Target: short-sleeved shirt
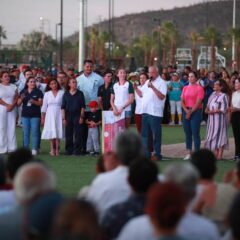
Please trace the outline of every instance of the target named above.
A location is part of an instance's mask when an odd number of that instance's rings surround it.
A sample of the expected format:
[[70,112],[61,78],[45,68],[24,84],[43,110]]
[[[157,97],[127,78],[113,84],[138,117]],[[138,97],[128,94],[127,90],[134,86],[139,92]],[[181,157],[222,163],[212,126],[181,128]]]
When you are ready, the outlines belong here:
[[111,107],[110,100],[111,96],[111,92],[112,84],[111,84],[106,88],[105,89],[105,84],[101,85],[98,89],[98,93],[97,95],[102,98],[102,102],[103,110],[109,110]]
[[[129,94],[134,94],[134,90],[133,86],[131,82],[126,81],[123,85],[120,85],[119,82],[115,83],[111,89],[111,94],[114,94],[115,98],[114,99],[114,104],[117,108],[121,108],[127,102],[129,98]],[[131,105],[129,105],[123,110],[127,111],[131,111]]]
[[20,95],[24,95],[23,101],[22,104],[22,117],[31,118],[40,118],[41,114],[41,106],[38,106],[29,102],[31,99],[37,101],[40,99],[43,99],[43,94],[39,89],[35,88],[29,93],[27,89],[23,89],[20,94]]
[[[202,87],[198,84],[191,85],[191,84],[189,85],[184,87],[182,92],[181,99],[184,101],[185,105],[185,106],[190,108],[194,107],[198,99],[202,101],[204,97],[204,91],[203,87]],[[202,108],[202,104],[198,107],[201,108]]]
[[67,113],[73,114],[77,114],[76,115],[80,116],[82,108],[86,108],[85,103],[84,95],[82,91],[78,90],[72,95],[72,94],[68,91],[64,93],[63,97],[62,104],[61,108],[65,110],[67,115]]
[[17,88],[14,84],[4,85],[0,83],[0,99],[1,99],[8,104],[12,104],[13,101],[16,94]]
[[[166,97],[163,100],[159,98],[153,90],[153,89],[148,87],[149,80],[148,79],[142,88],[142,96],[143,94],[142,101],[142,113],[148,114],[152,116],[161,117],[163,117],[163,113],[165,102]],[[167,85],[165,81],[159,76],[153,81],[152,82],[153,86],[164,95],[166,96],[167,93]]]
[[169,93],[169,100],[172,101],[180,101],[181,99],[182,88],[183,86],[181,82],[180,81],[176,82],[175,81],[171,81],[168,86],[170,88]]
[[[84,73],[80,75],[77,79],[77,81],[78,89],[82,91],[84,95],[85,100],[85,104],[88,105],[90,101],[97,101],[98,99],[97,95],[98,91],[98,89],[103,83],[104,85],[104,81],[102,77],[94,72],[93,72],[88,76],[87,77]],[[89,109],[87,106],[87,111],[89,111]]]
[[232,106],[236,108],[240,108],[240,92],[236,91],[235,91],[232,96]]
[[86,116],[86,120],[95,122],[96,123],[100,121],[101,121],[101,111],[99,110],[95,112],[88,112],[88,114]]

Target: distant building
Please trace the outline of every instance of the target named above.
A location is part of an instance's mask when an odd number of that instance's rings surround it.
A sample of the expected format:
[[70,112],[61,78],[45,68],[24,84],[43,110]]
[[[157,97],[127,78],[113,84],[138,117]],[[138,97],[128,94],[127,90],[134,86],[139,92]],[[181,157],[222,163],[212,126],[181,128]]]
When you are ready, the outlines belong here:
[[17,45],[15,44],[2,44],[0,48],[0,50],[16,50],[17,49]]
[[177,67],[179,70],[183,70],[185,67],[186,66],[191,66],[192,64],[192,58],[191,49],[189,48],[177,48],[176,57],[176,61]]

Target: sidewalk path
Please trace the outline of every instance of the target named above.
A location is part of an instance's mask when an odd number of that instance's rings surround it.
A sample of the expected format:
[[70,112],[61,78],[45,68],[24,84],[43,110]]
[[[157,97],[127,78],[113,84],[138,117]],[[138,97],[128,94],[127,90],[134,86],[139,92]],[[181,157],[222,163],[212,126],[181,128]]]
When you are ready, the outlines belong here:
[[[186,156],[187,152],[185,147],[185,143],[180,143],[178,144],[162,145],[162,155],[166,157],[173,158],[182,158]],[[224,150],[223,158],[226,159],[233,159],[235,152],[234,153],[235,149],[234,139],[232,138],[230,138],[229,141],[229,148],[228,150]],[[203,140],[201,143],[201,146],[203,146]]]

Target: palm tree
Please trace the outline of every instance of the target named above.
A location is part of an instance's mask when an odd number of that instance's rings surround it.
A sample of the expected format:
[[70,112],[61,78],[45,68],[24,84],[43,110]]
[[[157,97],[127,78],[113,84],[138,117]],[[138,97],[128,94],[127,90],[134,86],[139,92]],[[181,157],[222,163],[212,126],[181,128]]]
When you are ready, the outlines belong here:
[[[171,64],[175,64],[176,47],[179,40],[179,34],[176,27],[173,22],[168,21],[163,23],[161,27],[161,37],[163,41],[163,43],[167,44],[170,49],[170,62]],[[168,45],[167,43],[168,41]]]
[[[153,31],[152,36],[152,40],[151,38],[152,44],[151,42],[150,58],[150,64],[153,65],[154,63],[154,59],[157,55],[159,59],[160,56],[159,55],[160,50],[159,41],[160,41],[159,36],[159,30],[155,30],[157,31]],[[155,63],[156,65],[156,62]]]
[[195,71],[197,68],[197,44],[202,41],[203,41],[203,37],[198,33],[194,31],[193,31],[189,33],[188,38],[191,40],[192,44],[192,67]]
[[98,39],[98,51],[99,61],[99,65],[104,66],[106,66],[106,52],[105,43],[108,41],[109,37],[108,33],[105,31],[102,32],[101,31],[98,37],[99,41]]
[[7,39],[6,32],[6,31],[3,26],[0,25],[0,48],[1,50],[2,40],[3,39]]
[[136,47],[141,47],[139,48],[143,49],[144,53],[144,65],[149,65],[150,61],[150,57],[152,42],[150,37],[146,35],[142,35],[137,41],[135,45],[133,46]]
[[203,34],[203,35],[205,42],[211,46],[211,54],[210,52],[211,58],[211,63],[210,68],[211,70],[215,70],[216,64],[216,51],[215,47],[217,43],[219,36],[218,32],[217,31],[214,27],[210,26],[211,27],[206,28]]
[[90,59],[94,62],[96,62],[96,55],[97,51],[98,37],[99,33],[97,29],[96,28],[92,28],[90,32],[90,42],[91,48],[90,46],[91,51],[91,55]]

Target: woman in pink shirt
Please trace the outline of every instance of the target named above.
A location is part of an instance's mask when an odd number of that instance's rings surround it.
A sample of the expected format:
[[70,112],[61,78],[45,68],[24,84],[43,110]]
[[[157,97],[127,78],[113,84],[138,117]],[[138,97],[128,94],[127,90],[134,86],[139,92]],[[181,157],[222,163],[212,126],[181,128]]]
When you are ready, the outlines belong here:
[[188,151],[188,153],[184,159],[185,160],[191,159],[190,158],[190,157],[192,150],[192,138],[194,141],[194,147],[195,151],[200,149],[201,140],[200,139],[200,128],[202,109],[202,101],[204,97],[204,90],[197,82],[197,74],[194,72],[190,72],[189,75],[189,85],[184,87],[182,92],[181,99],[181,103],[183,110],[183,126],[185,134],[186,140],[186,147]]

